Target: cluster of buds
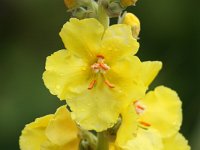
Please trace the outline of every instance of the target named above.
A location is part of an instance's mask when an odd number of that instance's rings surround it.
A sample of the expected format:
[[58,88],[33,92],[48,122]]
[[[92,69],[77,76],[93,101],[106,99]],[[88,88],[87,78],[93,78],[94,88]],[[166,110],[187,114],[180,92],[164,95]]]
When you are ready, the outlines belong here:
[[[79,18],[77,19],[92,18],[96,18],[103,24],[108,24],[104,26],[110,25],[109,24],[109,19],[107,23],[104,22],[106,17],[108,18],[118,17],[119,18],[118,21],[119,24],[126,24],[130,26],[131,26],[133,37],[137,40],[140,32],[140,22],[139,20],[134,14],[125,12],[123,14],[123,12],[126,8],[127,7],[133,5],[138,1],[136,0],[89,0],[64,0],[66,6],[68,10],[72,15],[72,17]],[[104,20],[102,23],[101,20]]]
[[135,4],[137,0],[100,0],[97,2],[94,0],[64,0],[65,4],[68,9],[68,11],[72,13],[72,16],[80,19],[87,18],[97,18],[98,12],[98,4],[103,6],[107,14],[110,18],[114,17],[118,17],[126,7],[133,5],[135,5]]

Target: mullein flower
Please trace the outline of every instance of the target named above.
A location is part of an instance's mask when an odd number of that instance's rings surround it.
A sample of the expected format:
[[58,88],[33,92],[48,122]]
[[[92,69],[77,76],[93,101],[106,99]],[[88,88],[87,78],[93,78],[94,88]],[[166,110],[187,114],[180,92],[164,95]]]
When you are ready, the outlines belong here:
[[180,150],[190,150],[190,145],[189,147],[187,140],[179,132],[182,120],[181,102],[176,92],[168,88],[163,86],[159,86],[153,91],[148,92],[142,100],[138,101],[134,101],[133,105],[130,105],[128,109],[122,112],[122,120],[121,125],[117,133],[116,140],[112,144],[113,150],[120,148],[124,150],[140,149],[151,150],[169,150],[173,149]]
[[79,130],[76,125],[71,118],[70,113],[67,111],[66,106],[59,107],[55,114],[47,115],[43,117],[39,118],[38,118],[33,122],[29,124],[26,125],[22,132],[22,134],[20,137],[20,142],[19,140],[21,150],[70,150],[77,150],[79,146],[79,142],[80,140],[78,136]]
[[72,116],[84,129],[91,130],[101,131],[113,126],[117,119],[122,109],[127,107],[133,98],[135,99],[143,97],[148,86],[160,70],[162,65],[161,62],[146,62],[142,63],[136,56],[132,56],[138,51],[139,45],[135,38],[133,38],[130,26],[122,24],[114,25],[109,27],[105,30],[103,26],[95,19],[87,19],[79,20],[73,18],[63,26],[60,35],[67,50],[61,50],[47,57],[46,66],[46,70],[43,75],[43,79],[46,86],[53,95],[57,95],[62,100],[66,100],[72,111]]
[[143,121],[150,123],[152,127],[157,129],[159,131],[163,138],[171,137],[173,135],[179,131],[182,121],[182,111],[181,106],[182,104],[178,96],[175,91],[172,90],[163,86],[159,86],[153,91],[148,92],[145,97],[141,101],[146,107],[145,112],[140,116],[140,120]]

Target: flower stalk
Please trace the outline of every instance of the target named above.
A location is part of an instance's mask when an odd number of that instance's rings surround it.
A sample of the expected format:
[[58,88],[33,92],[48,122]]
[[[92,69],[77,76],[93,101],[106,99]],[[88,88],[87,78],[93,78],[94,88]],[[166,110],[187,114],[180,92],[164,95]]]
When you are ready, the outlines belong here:
[[102,131],[104,132],[99,132],[97,136],[98,136],[98,138],[97,149],[95,150],[109,150],[109,146],[108,139],[106,132]]
[[102,4],[102,0],[98,1],[99,6],[98,4],[98,14],[97,12],[98,16],[97,14],[98,17],[97,17],[99,21],[104,27],[106,29],[107,29],[110,23],[109,18],[109,17],[106,12],[106,10],[105,10],[103,5]]

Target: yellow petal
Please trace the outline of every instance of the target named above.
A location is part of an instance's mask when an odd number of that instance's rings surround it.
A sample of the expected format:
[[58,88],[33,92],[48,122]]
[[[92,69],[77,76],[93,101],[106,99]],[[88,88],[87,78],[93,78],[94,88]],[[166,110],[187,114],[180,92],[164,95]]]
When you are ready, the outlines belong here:
[[128,108],[124,109],[121,115],[122,115],[122,120],[121,125],[117,132],[116,142],[114,143],[118,146],[116,147],[123,147],[127,142],[128,141],[132,139],[136,136],[137,128],[137,115],[134,108],[133,109],[133,105],[130,105]]
[[177,132],[180,128],[180,126],[182,121],[182,117],[181,102],[176,92],[168,88],[163,86],[158,86],[155,90],[148,93],[147,94],[144,99],[143,102],[146,106],[146,108],[145,113],[141,116],[141,120],[142,120],[151,124],[151,127],[157,129],[161,133],[162,137],[169,137]]
[[66,50],[60,50],[51,55],[51,56],[47,57],[46,66],[46,70],[43,75],[43,79],[46,86],[50,91],[53,95],[57,95],[61,100],[71,97],[75,94],[81,93],[83,90],[87,89],[90,81],[91,81],[89,75],[91,73],[89,67],[85,62],[78,58],[73,56]]
[[147,62],[142,62],[141,73],[140,78],[141,76],[141,79],[144,83],[147,88],[153,80],[155,78],[162,67],[162,62],[158,61],[145,61]]
[[182,134],[178,133],[174,135],[174,136],[167,138],[163,140],[164,146],[164,150],[189,150],[191,149],[189,145],[188,146],[188,141],[184,138]]
[[114,143],[109,143],[109,150],[115,150],[115,146]]
[[64,145],[78,139],[77,134],[78,136],[78,129],[75,123],[71,118],[70,114],[67,110],[66,106],[61,106],[63,107],[58,108],[56,112],[54,117],[53,117],[49,123],[49,124],[46,130],[46,135],[51,142],[58,145]]
[[65,24],[62,29],[60,33],[60,35],[63,41],[66,48],[67,49],[73,54],[83,59],[88,60],[95,56],[96,56],[97,52],[98,51],[100,46],[101,40],[104,30],[103,26],[95,19],[93,18],[80,20],[73,18],[71,18],[70,21]]
[[116,94],[123,94],[123,96],[122,98],[126,106],[127,107],[130,103],[132,99],[138,99],[144,97],[147,87],[144,85],[143,80],[141,77],[141,73],[140,73],[143,68],[141,63],[138,57],[134,56],[130,56],[116,62],[115,64],[111,65],[111,69],[107,72],[106,76],[107,76],[109,81],[115,85],[116,85],[114,89],[116,90]]
[[40,150],[40,146],[43,142],[47,140],[47,137],[45,135],[45,130],[49,122],[49,120],[54,116],[52,115],[48,115],[40,118],[38,118],[33,122],[31,123],[26,125],[22,132],[22,135],[20,137],[20,142],[19,140],[20,148],[22,150]]
[[78,148],[79,142],[78,144],[79,141],[78,140],[74,140],[64,145],[58,145],[51,142],[47,140],[48,141],[46,141],[41,145],[41,149],[39,150],[78,150]]
[[72,111],[72,118],[85,129],[90,130],[95,130],[98,132],[102,131],[113,126],[117,120],[122,108],[123,103],[124,102],[119,100],[118,95],[113,92],[113,89],[108,88],[110,87],[105,86],[105,84],[101,77],[99,77],[95,86],[92,90],[88,90],[82,93],[75,98],[71,100],[69,99],[66,100]]
[[131,27],[127,25],[123,24],[116,24],[118,25],[113,25],[111,26],[106,30],[102,40],[102,45],[100,53],[101,54],[106,57],[104,58],[110,62],[110,63],[115,62],[115,61],[127,56],[136,54],[138,50],[139,46],[139,44],[136,39],[133,38],[132,35]]
[[159,134],[156,130],[149,129],[147,130],[139,129],[136,136],[132,139],[128,141],[126,145],[124,145],[122,149],[125,150],[162,150],[163,148],[162,140]]

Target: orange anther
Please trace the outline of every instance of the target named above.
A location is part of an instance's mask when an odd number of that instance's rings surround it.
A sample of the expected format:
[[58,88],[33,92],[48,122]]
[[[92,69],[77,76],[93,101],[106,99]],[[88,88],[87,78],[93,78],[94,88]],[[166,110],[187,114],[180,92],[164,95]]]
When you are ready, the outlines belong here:
[[104,59],[104,56],[100,54],[98,54],[97,57],[100,58]]
[[136,106],[138,109],[145,110],[145,108],[139,105]]
[[105,70],[108,70],[109,68],[109,66],[108,66],[103,63],[99,63],[100,67]]
[[105,82],[110,88],[114,88],[115,86],[115,85],[111,83],[107,80],[105,80]]
[[150,124],[142,121],[139,122],[139,123],[147,127],[152,126]]
[[88,88],[89,90],[93,88],[96,82],[96,80],[92,80],[94,81],[90,81],[92,82],[90,83]]

